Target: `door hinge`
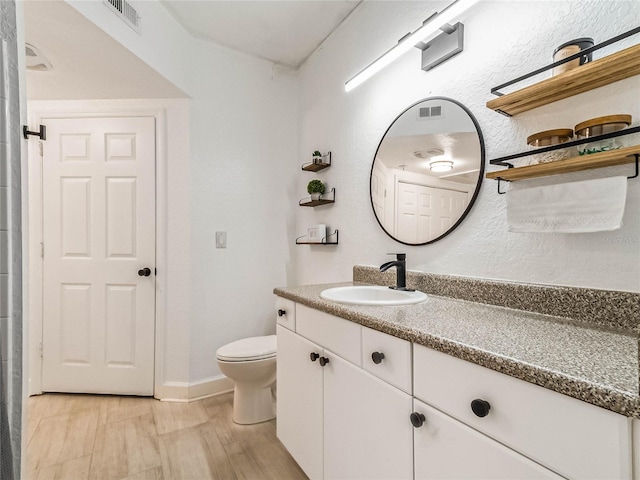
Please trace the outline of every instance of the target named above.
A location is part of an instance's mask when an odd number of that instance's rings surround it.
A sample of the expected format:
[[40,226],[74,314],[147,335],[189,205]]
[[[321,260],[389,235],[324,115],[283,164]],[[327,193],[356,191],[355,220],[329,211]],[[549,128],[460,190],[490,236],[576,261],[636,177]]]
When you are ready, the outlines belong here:
[[39,346],[39,354],[42,359],[43,357],[43,343],[40,343]]
[[41,249],[41,258],[44,258],[44,243],[42,242],[40,243]]
[[39,142],[39,153],[42,158],[43,156],[43,142]]

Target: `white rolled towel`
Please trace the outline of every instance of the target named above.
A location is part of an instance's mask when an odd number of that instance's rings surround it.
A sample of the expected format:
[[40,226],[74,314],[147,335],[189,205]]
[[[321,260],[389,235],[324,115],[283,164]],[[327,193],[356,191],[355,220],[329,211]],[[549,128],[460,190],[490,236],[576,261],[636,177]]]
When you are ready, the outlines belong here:
[[543,186],[528,186],[526,181],[513,183],[507,194],[507,215],[508,231],[513,232],[580,233],[585,232],[609,231],[621,228],[627,193],[627,177],[622,176]]

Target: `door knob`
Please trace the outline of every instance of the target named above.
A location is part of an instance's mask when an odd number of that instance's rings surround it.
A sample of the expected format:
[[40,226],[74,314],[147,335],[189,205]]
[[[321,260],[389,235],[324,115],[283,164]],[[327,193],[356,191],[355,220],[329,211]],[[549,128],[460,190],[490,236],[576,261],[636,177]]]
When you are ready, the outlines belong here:
[[319,362],[322,367],[329,363],[329,358],[324,357],[320,357]]
[[421,427],[424,423],[426,419],[424,414],[416,412],[414,412],[410,414],[410,420],[412,424],[415,428],[417,428]]
[[489,414],[490,406],[489,402],[481,399],[474,399],[471,403],[471,408],[474,414],[479,417],[484,417]]
[[286,316],[286,311],[284,309],[280,309],[277,311],[277,315],[280,317],[284,316],[285,314]]
[[151,271],[150,268],[146,267],[138,271],[138,275],[147,277],[151,275]]
[[384,353],[379,352],[375,351],[377,352],[373,352],[371,356],[372,360],[375,364],[380,364],[383,360],[385,357]]
[[311,352],[313,353],[310,353],[310,359],[313,363],[314,362],[321,356],[317,353],[315,352]]

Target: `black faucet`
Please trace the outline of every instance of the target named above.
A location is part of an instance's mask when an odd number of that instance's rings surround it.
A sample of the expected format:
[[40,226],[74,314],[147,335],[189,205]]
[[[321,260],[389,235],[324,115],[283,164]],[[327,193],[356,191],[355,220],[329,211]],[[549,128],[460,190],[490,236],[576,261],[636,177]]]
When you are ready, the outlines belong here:
[[405,291],[414,291],[411,289],[406,288],[406,254],[402,253],[396,253],[396,260],[394,261],[387,262],[380,266],[380,271],[384,272],[392,267],[396,267],[396,287],[388,287],[393,289]]

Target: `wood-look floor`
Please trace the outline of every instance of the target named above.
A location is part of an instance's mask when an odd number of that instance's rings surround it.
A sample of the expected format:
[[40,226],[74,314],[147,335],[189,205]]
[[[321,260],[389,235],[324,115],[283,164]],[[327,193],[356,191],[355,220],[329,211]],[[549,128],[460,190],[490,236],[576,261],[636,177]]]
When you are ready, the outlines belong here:
[[53,394],[31,397],[28,404],[25,460],[23,464],[23,477],[29,480],[112,480],[164,480],[253,479],[293,480],[307,478],[276,437],[275,420],[255,425],[241,426],[232,422],[233,393],[230,393],[189,403],[161,402],[150,398],[85,395]]

